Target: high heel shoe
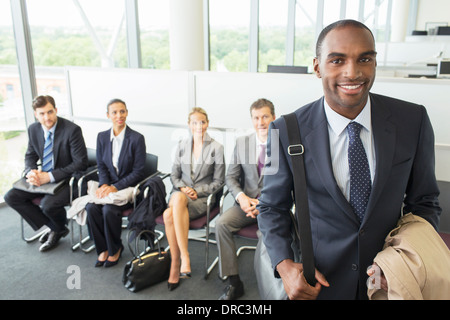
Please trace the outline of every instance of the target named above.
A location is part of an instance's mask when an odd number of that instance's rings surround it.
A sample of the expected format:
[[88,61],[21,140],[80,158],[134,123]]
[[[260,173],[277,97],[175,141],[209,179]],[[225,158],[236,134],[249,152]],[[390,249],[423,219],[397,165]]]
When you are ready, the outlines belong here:
[[106,260],[105,261],[97,260],[95,264],[96,269],[97,267],[101,267],[105,264]]
[[191,278],[191,272],[180,272],[180,279],[186,279]]
[[118,263],[120,259],[124,248],[123,245],[122,245],[120,249],[118,250],[120,250],[119,257],[118,256],[117,260],[113,261],[107,260],[104,262],[104,267],[106,268],[111,267],[118,264]]
[[179,282],[173,283],[167,282],[169,291],[173,291],[174,290],[179,286]]
[[[94,266],[97,268],[98,267],[102,267],[105,263],[108,256],[108,255],[107,251],[106,251],[102,252],[102,253],[98,255],[96,262]],[[102,256],[102,257],[106,256],[105,260],[100,260],[100,256]]]

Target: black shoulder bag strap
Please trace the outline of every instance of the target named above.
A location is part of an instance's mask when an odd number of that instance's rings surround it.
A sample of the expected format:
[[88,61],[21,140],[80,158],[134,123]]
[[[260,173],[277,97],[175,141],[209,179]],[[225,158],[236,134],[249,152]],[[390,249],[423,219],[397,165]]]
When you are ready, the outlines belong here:
[[303,264],[303,272],[306,280],[311,286],[315,286],[316,282],[315,275],[315,264],[314,260],[312,240],[310,219],[307,193],[307,189],[303,155],[305,150],[301,142],[301,138],[297,118],[294,113],[283,115],[286,123],[289,142],[289,145],[287,149],[288,153],[291,157],[293,170],[294,192],[295,202],[295,208],[300,239],[300,246]]

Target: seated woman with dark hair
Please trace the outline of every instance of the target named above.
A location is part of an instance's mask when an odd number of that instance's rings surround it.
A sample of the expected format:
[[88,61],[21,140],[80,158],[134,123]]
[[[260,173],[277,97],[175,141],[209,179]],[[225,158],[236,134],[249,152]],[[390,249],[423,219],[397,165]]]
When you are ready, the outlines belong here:
[[[126,123],[128,112],[125,102],[115,98],[107,104],[107,116],[112,122],[112,128],[99,133],[97,139],[97,158],[99,181],[99,187],[96,192],[96,198],[106,198],[110,193],[134,186],[144,178],[144,171],[146,155],[145,139],[143,135],[131,129]],[[122,206],[111,204],[99,204],[89,203],[86,207],[89,226],[95,245],[98,257],[94,267],[110,267],[117,264],[124,248],[121,240],[122,212],[133,205],[129,202]]]

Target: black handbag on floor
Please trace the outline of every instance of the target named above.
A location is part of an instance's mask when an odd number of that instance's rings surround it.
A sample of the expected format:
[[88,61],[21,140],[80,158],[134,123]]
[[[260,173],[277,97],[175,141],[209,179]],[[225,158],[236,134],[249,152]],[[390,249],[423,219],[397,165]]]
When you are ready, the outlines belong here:
[[[129,230],[127,237],[127,242],[131,253],[133,254],[134,258],[126,264],[123,273],[122,282],[127,289],[133,292],[137,292],[143,289],[168,279],[170,271],[171,261],[170,253],[161,250],[159,242],[155,233],[149,230],[143,230],[134,238],[135,246],[135,250],[132,249],[129,239],[130,235],[136,230]],[[146,233],[150,233],[157,243],[157,248],[150,251],[138,254],[138,243],[143,235],[144,237]]]

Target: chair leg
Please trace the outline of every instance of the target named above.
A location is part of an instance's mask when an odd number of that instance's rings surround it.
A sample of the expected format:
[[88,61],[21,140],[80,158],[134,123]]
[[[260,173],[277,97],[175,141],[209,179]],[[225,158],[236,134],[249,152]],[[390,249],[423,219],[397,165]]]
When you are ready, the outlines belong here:
[[256,246],[241,246],[237,251],[237,253],[236,253],[239,258],[240,253],[244,250],[256,250]]
[[207,267],[205,278],[206,279],[218,263],[219,259],[218,255],[214,260],[209,267]]
[[32,236],[28,237],[25,236],[25,229],[24,220],[21,216],[21,236],[24,241],[28,243],[32,242],[39,238],[44,234],[50,230],[48,227],[42,228],[36,232]]
[[83,234],[82,225],[79,225],[79,238],[78,242],[75,243],[74,237],[73,226],[75,222],[73,219],[71,222],[71,233],[72,233],[71,237],[72,251],[76,251],[77,249],[81,249],[83,252],[88,253],[92,251],[95,247],[95,245],[91,245],[90,247],[86,248],[83,247],[83,243],[84,244],[90,240],[90,236],[88,234],[87,236],[83,238]]

